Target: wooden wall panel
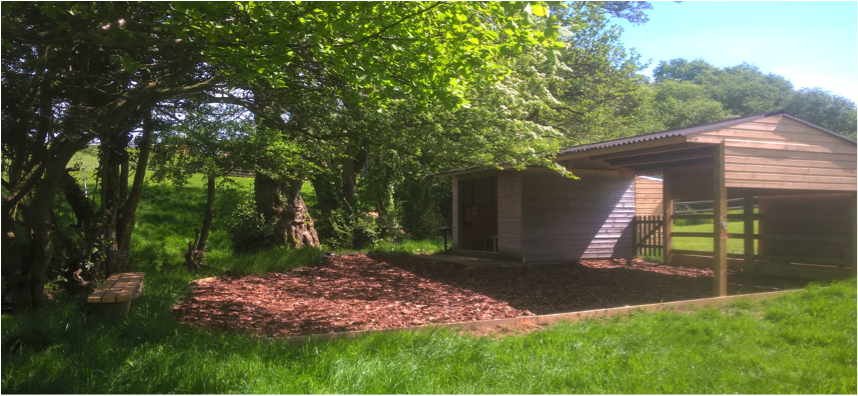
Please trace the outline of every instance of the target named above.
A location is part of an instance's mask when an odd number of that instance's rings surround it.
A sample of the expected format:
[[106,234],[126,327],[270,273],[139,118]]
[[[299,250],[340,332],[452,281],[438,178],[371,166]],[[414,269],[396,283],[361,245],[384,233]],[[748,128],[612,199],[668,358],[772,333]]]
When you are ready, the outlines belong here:
[[[758,243],[758,254],[762,256],[776,256],[849,259],[851,251],[851,243],[842,242],[851,235],[851,220],[848,215],[856,203],[852,195],[848,193],[759,197],[759,215],[769,215],[759,220],[758,234],[762,237]],[[765,238],[772,235],[781,239]],[[787,218],[790,217],[806,217],[805,219]],[[818,220],[808,219],[818,215]],[[807,241],[800,239],[812,239]]]
[[635,185],[633,175],[613,176],[589,175],[577,180],[565,179],[555,174],[524,172],[522,182],[522,255],[526,261],[535,261],[634,257],[631,223],[635,214]]
[[685,170],[681,167],[670,168],[673,182],[672,184],[673,198],[675,200],[679,199],[683,200],[694,199],[699,199],[708,200],[712,199],[714,193],[713,188],[714,182],[712,166],[694,170]]
[[498,198],[498,253],[516,257],[520,257],[521,253],[522,185],[522,172],[510,172],[497,177]]
[[723,141],[725,145],[725,179],[727,187],[811,190],[856,191],[858,176],[856,172],[856,144],[779,115],[719,130],[704,132],[689,136],[689,141],[716,143]]
[[662,193],[663,184],[662,180],[643,176],[639,176],[635,178],[635,202],[636,216],[662,215],[663,207],[663,191]]

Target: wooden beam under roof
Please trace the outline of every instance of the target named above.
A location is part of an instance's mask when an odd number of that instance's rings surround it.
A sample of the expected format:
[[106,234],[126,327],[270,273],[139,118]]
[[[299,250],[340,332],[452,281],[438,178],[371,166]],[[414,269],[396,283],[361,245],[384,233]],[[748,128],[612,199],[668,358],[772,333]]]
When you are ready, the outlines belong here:
[[591,149],[584,151],[571,152],[560,154],[554,159],[557,161],[578,158],[584,158],[631,151],[642,149],[652,148],[672,145],[681,143],[685,143],[686,136],[676,136],[655,140],[651,140],[632,143],[622,145]]
[[[663,145],[655,147],[650,147],[638,149],[634,149],[631,147],[626,147],[626,150],[619,151],[619,150],[609,153],[595,155],[591,156],[591,160],[608,160],[646,155],[656,154],[668,152],[684,150],[708,146],[713,145],[708,143],[687,143],[683,140],[667,145]],[[620,148],[625,146],[621,146],[619,147],[611,147],[614,148]]]
[[692,159],[682,161],[678,161],[667,163],[659,163],[640,165],[633,168],[637,175],[657,174],[666,169],[680,167],[684,170],[691,170],[708,169],[713,162],[712,157],[704,157],[706,158]]
[[613,166],[629,167],[643,165],[681,161],[692,160],[706,158],[710,158],[715,154],[710,150],[702,150],[696,149],[692,151],[690,150],[678,154],[659,156],[650,156],[638,158],[626,159],[621,159],[617,161],[607,161]]

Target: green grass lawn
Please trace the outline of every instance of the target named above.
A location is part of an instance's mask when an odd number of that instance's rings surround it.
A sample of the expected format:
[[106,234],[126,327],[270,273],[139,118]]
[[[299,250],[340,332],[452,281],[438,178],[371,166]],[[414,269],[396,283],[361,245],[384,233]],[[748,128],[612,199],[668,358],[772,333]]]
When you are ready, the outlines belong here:
[[2,317],[2,390],[6,393],[482,393],[856,393],[856,283],[854,278],[827,286],[812,286],[805,290],[760,301],[740,299],[723,309],[699,309],[685,312],[635,313],[628,317],[559,324],[526,335],[481,338],[445,330],[367,335],[352,339],[295,344],[233,332],[210,331],[178,325],[170,315],[170,307],[187,292],[190,275],[184,271],[147,272],[147,294],[135,300],[128,317],[108,317],[87,313],[83,300],[54,302],[42,312]]

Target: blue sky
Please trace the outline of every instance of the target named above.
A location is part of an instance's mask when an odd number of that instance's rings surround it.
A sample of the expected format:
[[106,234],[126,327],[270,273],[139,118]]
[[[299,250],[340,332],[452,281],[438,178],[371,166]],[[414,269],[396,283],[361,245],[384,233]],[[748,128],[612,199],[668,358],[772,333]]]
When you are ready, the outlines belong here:
[[649,22],[635,26],[623,20],[614,21],[625,29],[621,40],[627,48],[636,48],[643,61],[653,59],[650,68],[645,72],[648,76],[659,61],[683,57],[690,60],[701,58],[718,67],[733,66],[745,62],[755,65],[763,72],[781,75],[791,81],[796,89],[804,87],[819,87],[858,102],[858,2],[806,2],[802,1],[734,2],[687,1],[680,3],[672,2],[652,2],[653,9],[648,11]]

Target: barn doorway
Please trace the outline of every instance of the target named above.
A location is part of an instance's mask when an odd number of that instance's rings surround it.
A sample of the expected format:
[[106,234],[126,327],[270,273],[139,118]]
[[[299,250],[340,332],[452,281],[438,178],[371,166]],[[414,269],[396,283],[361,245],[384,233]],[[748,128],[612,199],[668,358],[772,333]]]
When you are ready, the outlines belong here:
[[493,252],[497,252],[498,212],[497,176],[459,181],[459,200],[458,233],[458,245],[460,249]]

